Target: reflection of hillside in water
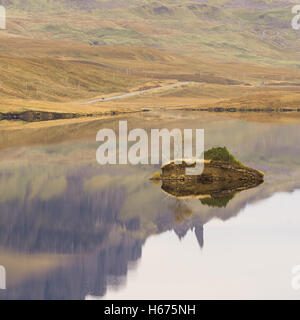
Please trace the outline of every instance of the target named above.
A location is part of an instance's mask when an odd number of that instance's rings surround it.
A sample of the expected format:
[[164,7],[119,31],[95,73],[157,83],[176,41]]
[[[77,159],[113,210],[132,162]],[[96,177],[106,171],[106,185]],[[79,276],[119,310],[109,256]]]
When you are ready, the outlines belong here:
[[87,294],[98,296],[104,296],[108,285],[116,287],[122,286],[126,280],[125,277],[127,273],[130,262],[137,261],[141,256],[141,250],[142,244],[140,240],[130,239],[124,239],[115,245],[112,244],[106,248],[97,250],[92,254],[77,256],[66,266],[60,266],[48,272],[42,276],[33,276],[29,277],[19,284],[8,288],[7,290],[0,293],[0,298],[13,299],[45,299],[50,300],[55,299],[84,299]]
[[[32,197],[29,189],[23,199],[10,199],[0,204],[0,245],[8,250],[28,254],[28,260],[31,254],[42,253],[71,255],[69,264],[52,269],[44,276],[31,276],[19,285],[11,287],[0,295],[10,298],[67,298],[82,299],[87,294],[103,296],[108,284],[121,285],[127,273],[129,265],[141,257],[142,246],[150,235],[172,230],[181,238],[190,230],[194,231],[196,240],[203,248],[203,225],[219,214],[216,208],[203,210],[204,207],[199,200],[197,206],[191,202],[192,206],[187,201],[174,198],[168,198],[155,186],[149,180],[151,169],[136,168],[127,170],[123,168],[101,170],[100,174],[98,168],[82,168],[66,175],[67,187],[61,195],[46,200],[39,197]],[[238,208],[227,211],[227,216],[222,214],[218,217],[225,220],[238,213]],[[30,177],[35,176],[31,169],[21,168],[22,175],[26,176],[26,169],[31,172]],[[2,172],[0,180],[10,175]],[[105,180],[110,176],[110,181]]]
[[[11,280],[14,270],[22,267],[18,259],[13,260],[11,269],[7,268],[8,279],[7,290],[0,292],[0,298],[33,298],[44,299],[65,298],[82,299],[88,294],[101,296],[105,294],[108,285],[120,286],[124,284],[129,267],[140,259],[143,245],[149,236],[172,230],[182,239],[190,229],[194,232],[199,248],[204,246],[206,224],[213,219],[225,221],[238,215],[246,205],[266,198],[278,191],[289,191],[299,187],[300,171],[298,140],[298,127],[260,127],[255,131],[251,124],[229,121],[228,125],[218,123],[221,132],[215,131],[213,137],[208,135],[207,146],[220,145],[231,135],[237,138],[228,140],[228,147],[244,162],[253,167],[263,170],[267,178],[264,185],[238,193],[231,199],[232,195],[215,199],[180,199],[166,195],[160,188],[152,184],[149,179],[157,168],[150,167],[100,167],[95,165],[95,143],[71,143],[1,152],[0,175],[0,247],[15,253],[26,254],[29,261],[33,254],[47,253],[65,257],[70,262],[63,266],[50,267],[44,274],[27,273],[22,279],[15,283]],[[249,132],[258,132],[262,139],[250,135]],[[4,264],[5,257],[0,251],[0,264]],[[238,129],[240,135],[235,134]]]

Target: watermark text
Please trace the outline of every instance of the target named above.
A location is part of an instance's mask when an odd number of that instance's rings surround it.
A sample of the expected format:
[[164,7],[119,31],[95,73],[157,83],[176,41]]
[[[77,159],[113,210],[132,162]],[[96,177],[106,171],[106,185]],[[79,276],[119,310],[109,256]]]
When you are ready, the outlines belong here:
[[0,5],[0,30],[5,30],[6,28],[6,10],[4,6]]
[[294,14],[295,15],[292,20],[291,25],[292,23],[292,28],[295,30],[300,30],[300,3],[299,5],[295,5],[292,9],[292,14]]
[[0,290],[5,290],[6,288],[6,271],[4,267],[5,266],[0,265]]
[[300,265],[297,265],[292,268],[292,275],[293,275],[291,283],[292,288],[296,291],[298,291],[300,288]]
[[165,164],[174,159],[175,164],[181,164],[183,160],[189,165],[186,169],[186,175],[201,175],[204,169],[204,129],[184,129],[183,131],[179,129],[150,129],[150,136],[145,129],[134,129],[128,132],[128,128],[127,121],[119,121],[118,136],[118,140],[116,133],[111,129],[100,129],[95,140],[102,143],[97,150],[96,155],[97,162],[102,165],[109,164],[130,164],[134,165],[143,164],[149,164],[156,165],[161,163]]

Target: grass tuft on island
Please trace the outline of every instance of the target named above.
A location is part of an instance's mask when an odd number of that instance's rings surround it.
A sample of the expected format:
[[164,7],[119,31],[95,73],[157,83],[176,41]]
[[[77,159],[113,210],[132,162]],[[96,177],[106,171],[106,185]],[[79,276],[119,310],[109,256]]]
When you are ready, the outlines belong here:
[[219,161],[226,162],[239,165],[241,166],[245,166],[240,162],[242,161],[237,160],[234,155],[233,155],[228,151],[226,147],[215,147],[217,148],[212,148],[204,152],[204,159],[206,160]]

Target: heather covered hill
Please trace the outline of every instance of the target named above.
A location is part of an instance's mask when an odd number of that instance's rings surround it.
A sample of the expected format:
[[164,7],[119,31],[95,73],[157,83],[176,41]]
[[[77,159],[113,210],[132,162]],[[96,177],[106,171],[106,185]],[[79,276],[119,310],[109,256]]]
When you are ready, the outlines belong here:
[[241,1],[231,0],[204,0],[174,1],[166,0],[156,1],[118,0],[114,1],[102,0],[65,0],[39,1],[27,0],[20,1],[12,0],[1,0],[7,8],[8,16],[8,29],[5,35],[41,39],[70,39],[94,45],[106,46],[111,45],[133,45],[153,47],[179,53],[208,56],[233,58],[245,61],[292,66],[299,64],[297,52],[300,48],[299,32],[292,29],[291,24],[292,16],[291,9],[295,2],[291,1],[245,0]]
[[[134,0],[17,0],[0,0],[7,10],[7,30],[0,30],[0,71],[2,75],[0,82],[0,112],[21,111],[29,109],[51,111],[81,111],[77,103],[91,98],[130,92],[143,88],[162,86],[171,82],[190,82],[189,86],[126,99],[114,102],[114,107],[174,106],[180,106],[225,108],[232,106],[239,108],[268,108],[283,107],[297,109],[299,105],[300,63],[299,55],[300,45],[300,31],[293,30],[291,26],[293,1],[241,0],[162,0],[158,1]],[[102,103],[98,108],[111,107],[110,103]],[[63,103],[76,103],[67,106]]]

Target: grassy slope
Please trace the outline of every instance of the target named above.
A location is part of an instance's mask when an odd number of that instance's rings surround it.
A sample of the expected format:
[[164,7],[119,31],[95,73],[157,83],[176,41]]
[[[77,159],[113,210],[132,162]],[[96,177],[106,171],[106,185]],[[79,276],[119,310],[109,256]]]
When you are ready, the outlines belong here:
[[293,4],[288,1],[271,1],[265,0],[257,1],[209,0],[204,3],[197,1],[172,1],[168,0],[154,1],[105,1],[91,0],[82,2],[66,0],[62,1],[2,0],[8,6],[8,33],[20,36],[57,39],[71,39],[87,43],[94,43],[100,45],[127,45],[150,46],[182,53],[234,58],[240,60],[290,66],[299,65],[299,59],[296,53],[300,48],[300,42],[298,33],[291,29],[291,8]]
[[[297,51],[300,46],[298,34],[290,28],[290,6],[278,1],[259,0],[242,2],[231,0],[209,1],[205,4],[194,1],[158,1],[154,2],[133,0],[105,1],[100,0],[76,1],[30,1],[2,0],[8,10],[8,30],[0,32],[0,69],[2,76],[0,84],[0,111],[38,108],[39,101],[43,101],[43,109],[69,110],[71,101],[121,92],[127,92],[146,85],[160,85],[169,80],[194,81],[194,85],[180,89],[157,93],[153,96],[144,96],[114,102],[113,106],[162,105],[201,105],[255,107],[269,107],[279,102],[283,106],[296,108],[300,104],[299,87],[260,87],[264,83],[276,82],[300,84],[300,73],[297,68],[299,61]],[[107,103],[100,106],[109,108],[112,104]],[[163,49],[173,54],[165,52],[152,47]],[[231,84],[243,84],[238,87]],[[173,52],[188,54],[182,55]]]
[[70,61],[61,60],[50,58],[33,58],[15,57],[0,55],[1,84],[0,91],[0,96],[24,99],[31,99],[53,101],[62,101],[81,98],[90,97],[101,93],[105,94],[113,92],[125,91],[139,83],[139,78],[129,77],[121,73],[116,72],[113,79],[110,72],[101,66],[96,65],[82,64]]
[[[96,96],[102,96],[126,92],[149,86],[158,86],[163,85],[170,81],[194,81],[192,85],[179,89],[159,92],[155,94],[136,97],[111,103],[101,103],[101,106],[122,106],[165,105],[205,105],[214,103],[223,106],[231,105],[236,106],[261,107],[276,103],[281,99],[284,105],[298,107],[300,100],[298,87],[265,87],[260,85],[267,82],[300,83],[300,71],[292,69],[273,67],[242,63],[234,64],[208,59],[199,59],[142,47],[92,47],[88,45],[70,41],[38,41],[27,39],[6,39],[4,44],[0,46],[0,69],[2,76],[0,84],[0,111],[28,109],[32,105],[38,106],[38,101],[44,101],[43,109],[50,107],[44,102],[56,104],[55,110],[66,110],[67,104],[79,100],[88,100]],[[253,86],[246,86],[247,82]]]

